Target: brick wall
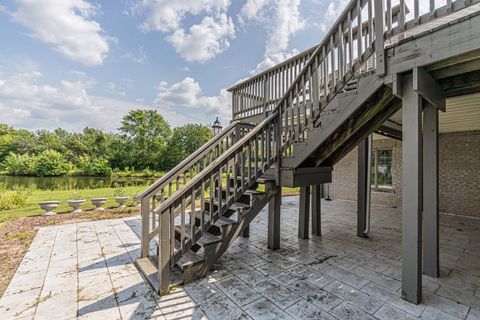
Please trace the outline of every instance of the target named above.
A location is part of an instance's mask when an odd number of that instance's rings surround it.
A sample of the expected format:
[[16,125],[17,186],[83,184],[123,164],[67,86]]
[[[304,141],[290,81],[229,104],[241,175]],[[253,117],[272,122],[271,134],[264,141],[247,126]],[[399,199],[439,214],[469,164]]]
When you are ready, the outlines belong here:
[[[480,130],[471,132],[465,132],[442,134],[439,137],[439,177],[440,211],[449,213],[480,217]],[[380,139],[373,142],[373,149],[392,149],[392,170],[393,188],[389,191],[378,191],[372,190],[372,203],[390,206],[401,206],[402,189],[401,184],[401,159],[402,155],[401,142],[391,139]],[[330,196],[334,198],[356,200],[357,196],[357,149],[356,148],[334,166],[333,181],[330,187]]]

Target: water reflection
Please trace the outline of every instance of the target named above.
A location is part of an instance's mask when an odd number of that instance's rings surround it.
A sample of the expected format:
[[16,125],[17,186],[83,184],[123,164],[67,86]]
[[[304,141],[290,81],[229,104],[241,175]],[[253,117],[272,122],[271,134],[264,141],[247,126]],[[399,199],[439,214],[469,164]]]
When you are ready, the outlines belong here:
[[0,176],[0,184],[4,184],[8,190],[19,186],[43,190],[63,190],[86,189],[91,189],[113,187],[117,184],[123,187],[128,186],[137,186],[148,185],[157,179],[153,178],[129,177],[48,177],[36,177],[14,176]]

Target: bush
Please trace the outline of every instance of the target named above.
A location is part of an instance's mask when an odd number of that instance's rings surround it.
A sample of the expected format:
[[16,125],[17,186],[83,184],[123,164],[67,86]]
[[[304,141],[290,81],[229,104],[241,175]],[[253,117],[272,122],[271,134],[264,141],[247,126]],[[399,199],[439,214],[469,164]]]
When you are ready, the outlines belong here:
[[3,166],[3,168],[8,174],[15,175],[32,175],[34,171],[35,165],[35,157],[25,154],[21,155],[13,153],[10,153],[5,159]]
[[6,190],[3,184],[0,188],[0,210],[8,210],[23,207],[27,205],[27,199],[31,194],[31,190],[23,187],[19,187],[13,190]]
[[81,175],[90,176],[112,176],[112,170],[107,159],[103,158],[92,158],[88,156],[82,156],[79,158],[78,169],[77,174]]
[[35,161],[34,174],[37,176],[61,176],[67,174],[71,166],[59,152],[52,150],[46,150],[35,157]]

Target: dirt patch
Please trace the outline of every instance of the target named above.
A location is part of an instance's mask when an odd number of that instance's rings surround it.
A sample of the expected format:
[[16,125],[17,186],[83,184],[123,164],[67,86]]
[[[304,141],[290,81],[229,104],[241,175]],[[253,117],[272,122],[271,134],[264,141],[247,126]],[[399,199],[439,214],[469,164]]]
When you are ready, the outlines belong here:
[[83,221],[89,221],[111,219],[116,219],[129,216],[137,215],[140,211],[136,208],[126,208],[122,210],[116,209],[109,209],[103,212],[99,212],[87,211],[75,214],[69,213],[45,217],[44,216],[24,217],[11,220],[0,225],[0,298],[4,292],[35,236],[38,229],[45,226],[72,223]]

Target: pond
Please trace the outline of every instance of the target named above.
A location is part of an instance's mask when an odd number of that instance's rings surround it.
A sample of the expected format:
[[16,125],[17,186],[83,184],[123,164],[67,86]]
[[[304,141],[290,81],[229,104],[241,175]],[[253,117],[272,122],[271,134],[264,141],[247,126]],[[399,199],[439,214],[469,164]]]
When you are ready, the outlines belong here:
[[86,189],[107,188],[116,186],[117,184],[122,187],[131,186],[147,186],[156,180],[156,178],[128,177],[81,177],[77,176],[59,177],[37,177],[15,176],[6,176],[0,175],[0,184],[4,184],[7,189],[12,189],[16,187],[25,187],[42,190],[65,190]]

